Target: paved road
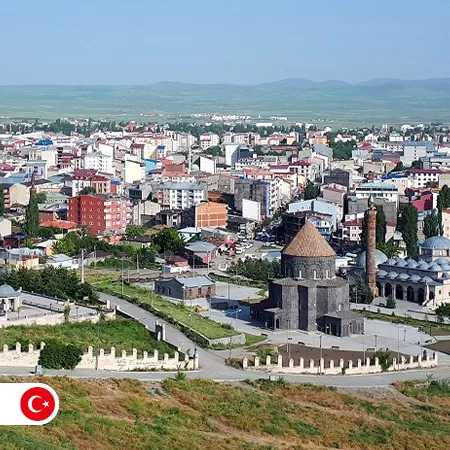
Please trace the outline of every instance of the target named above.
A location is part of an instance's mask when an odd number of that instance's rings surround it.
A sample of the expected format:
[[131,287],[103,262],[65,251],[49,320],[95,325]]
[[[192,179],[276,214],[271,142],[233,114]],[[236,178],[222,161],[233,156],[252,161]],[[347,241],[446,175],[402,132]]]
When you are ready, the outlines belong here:
[[[418,379],[425,379],[430,373],[435,378],[440,379],[449,378],[450,374],[449,367],[446,365],[433,369],[400,372],[396,373],[386,373],[371,375],[343,376],[319,376],[297,375],[282,375],[285,379],[292,382],[325,384],[336,386],[350,387],[385,386],[399,380]],[[255,378],[268,377],[268,374],[260,371],[244,371],[232,368],[224,364],[224,358],[212,352],[198,347],[201,371],[186,374],[189,378],[202,377],[213,379],[217,381],[239,381],[249,378]],[[112,305],[117,305],[121,309],[134,317],[149,328],[153,329],[156,320],[166,324],[166,340],[177,346],[184,352],[195,347],[195,343],[190,340],[170,324],[158,318],[152,314],[122,299],[102,293],[100,297],[104,300],[110,300]],[[107,378],[111,377],[120,378],[132,378],[142,380],[160,381],[174,375],[167,372],[161,373],[121,372],[103,372],[84,370],[77,370],[73,371],[48,371],[48,375],[67,375],[72,377],[89,378]],[[7,374],[24,375],[29,374],[31,369],[22,368],[0,369],[1,374]]]
[[[386,386],[398,380],[423,379],[432,374],[434,378],[439,379],[449,378],[450,371],[448,366],[441,366],[435,369],[420,370],[395,373],[385,373],[373,375],[343,376],[319,376],[297,375],[282,375],[286,380],[291,382],[324,384],[333,386],[352,387]],[[268,373],[248,370],[244,371],[225,366],[223,358],[213,352],[198,348],[201,370],[196,372],[187,372],[188,378],[202,377],[220,381],[241,381],[248,378],[261,378],[268,377]],[[128,378],[151,381],[161,381],[174,375],[169,372],[156,373],[152,372],[120,372],[85,370],[79,369],[72,371],[58,371],[50,370],[46,371],[46,375],[53,376],[67,376],[75,378]],[[116,305],[123,311],[133,316],[143,324],[152,329],[156,321],[165,322],[146,311],[124,300],[105,294],[99,294],[103,300],[110,300],[112,305]],[[196,347],[194,342],[185,337],[182,333],[171,325],[166,323],[166,339],[173,344],[178,346],[183,352]],[[21,368],[0,368],[0,376],[32,376],[33,368]]]

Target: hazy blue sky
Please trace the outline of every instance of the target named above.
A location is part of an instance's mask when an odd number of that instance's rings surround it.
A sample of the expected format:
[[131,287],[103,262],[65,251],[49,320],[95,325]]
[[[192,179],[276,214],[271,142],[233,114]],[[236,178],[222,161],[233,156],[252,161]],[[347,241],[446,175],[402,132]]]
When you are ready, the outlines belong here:
[[204,83],[226,82],[248,84],[294,77],[318,80],[337,79],[356,81],[378,78],[425,78],[450,76],[450,61],[448,57],[450,0],[366,0],[146,0],[123,1],[119,0],[22,0],[2,2],[0,34],[1,43],[0,84],[146,84],[164,80]]

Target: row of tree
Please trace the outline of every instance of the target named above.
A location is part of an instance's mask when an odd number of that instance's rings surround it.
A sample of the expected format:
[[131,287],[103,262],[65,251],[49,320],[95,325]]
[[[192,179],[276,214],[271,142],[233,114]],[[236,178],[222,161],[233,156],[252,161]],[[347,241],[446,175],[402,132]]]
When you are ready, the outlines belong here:
[[96,304],[98,301],[98,295],[89,283],[82,283],[76,271],[63,268],[57,268],[49,267],[41,270],[37,270],[25,269],[15,270],[8,274],[2,274],[0,277],[1,282],[11,285],[16,289],[22,288],[23,290],[61,299],[66,300],[74,300],[81,303],[86,302],[86,298],[90,304]]
[[227,272],[234,275],[240,275],[253,280],[267,281],[276,277],[280,271],[280,263],[277,261],[271,261],[247,258],[244,260],[239,260],[231,265]]

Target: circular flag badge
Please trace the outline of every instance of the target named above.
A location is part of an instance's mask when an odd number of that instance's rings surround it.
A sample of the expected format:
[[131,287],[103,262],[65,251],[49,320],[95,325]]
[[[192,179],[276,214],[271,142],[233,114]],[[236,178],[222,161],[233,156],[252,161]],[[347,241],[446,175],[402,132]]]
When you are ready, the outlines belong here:
[[23,414],[27,419],[38,422],[46,420],[54,413],[57,406],[54,391],[42,386],[36,386],[28,389],[24,392],[20,400],[20,407]]

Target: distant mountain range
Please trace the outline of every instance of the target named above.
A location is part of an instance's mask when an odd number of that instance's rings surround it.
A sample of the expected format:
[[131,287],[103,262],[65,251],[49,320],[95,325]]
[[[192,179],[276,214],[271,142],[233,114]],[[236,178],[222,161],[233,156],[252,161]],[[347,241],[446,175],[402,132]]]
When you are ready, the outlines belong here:
[[194,113],[246,113],[254,117],[287,116],[289,120],[306,121],[324,119],[357,124],[401,123],[439,120],[450,121],[450,78],[443,78],[419,80],[378,79],[357,83],[350,83],[338,80],[320,82],[296,78],[253,85],[216,84],[194,84],[175,82],[160,82],[145,86],[0,86],[0,117],[23,117],[52,118],[61,116],[107,118],[139,118],[141,114],[160,114],[167,118]]

